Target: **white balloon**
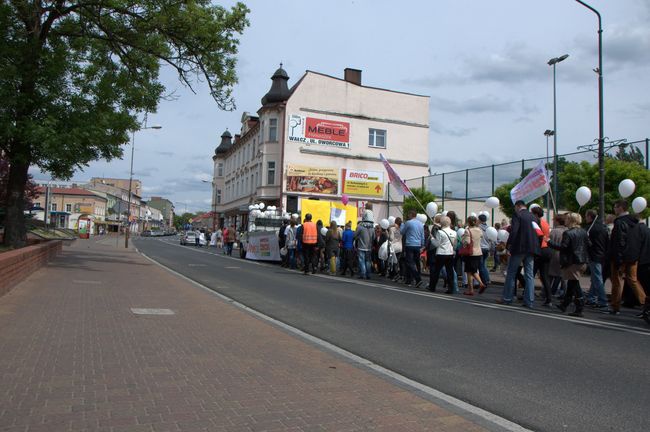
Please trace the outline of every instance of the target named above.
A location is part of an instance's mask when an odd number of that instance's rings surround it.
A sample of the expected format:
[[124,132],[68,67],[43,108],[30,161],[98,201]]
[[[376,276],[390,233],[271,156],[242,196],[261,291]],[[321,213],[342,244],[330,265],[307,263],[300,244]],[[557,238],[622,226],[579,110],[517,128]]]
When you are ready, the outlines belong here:
[[459,238],[462,237],[465,232],[465,229],[464,228],[460,228],[459,230],[458,228],[457,235]]
[[647,206],[647,202],[645,198],[643,197],[636,197],[632,202],[632,208],[635,213],[638,214],[642,213],[646,208]]
[[382,229],[387,229],[389,227],[390,223],[388,219],[382,219],[379,224],[380,225]]
[[536,203],[532,203],[529,207],[529,211],[531,211],[533,208],[540,207],[540,205]]
[[475,212],[471,212],[470,216],[473,217],[475,217],[476,219],[477,215]]
[[499,242],[507,242],[507,241],[509,237],[509,232],[506,230],[500,230],[498,231],[497,240]]
[[292,218],[296,219],[295,220],[299,222],[299,215],[297,213],[293,213],[295,214],[292,214]]
[[264,209],[265,205],[263,202],[259,203],[258,205],[260,209]]
[[582,186],[577,189],[576,194],[576,200],[580,206],[584,206],[591,198],[591,191],[587,186]]
[[485,201],[485,205],[489,208],[495,208],[499,206],[500,202],[498,198],[494,196],[491,197],[490,197]]
[[397,219],[393,216],[389,216],[388,220],[389,224],[389,225],[393,225],[395,223],[395,219]]
[[249,205],[248,207],[249,211],[251,211],[255,208],[254,207],[253,205]]
[[447,210],[444,210],[442,213],[443,216],[447,216],[448,212]]
[[434,202],[429,202],[426,206],[426,212],[428,216],[433,218],[437,212],[438,208],[438,205]]
[[321,233],[324,237],[327,233],[328,229],[326,227],[322,227],[321,229]]
[[427,216],[424,214],[417,214],[416,219],[422,223],[425,224],[427,220]]
[[619,193],[621,197],[626,198],[630,196],[634,193],[635,189],[635,183],[630,179],[625,179],[620,182],[620,183],[618,187]]
[[486,236],[488,239],[489,240],[493,242],[496,242],[498,237],[498,233],[496,229],[493,227],[488,227],[486,230]]
[[490,219],[490,212],[486,211],[482,211],[478,214],[480,215],[478,216],[483,215],[486,217],[486,221]]

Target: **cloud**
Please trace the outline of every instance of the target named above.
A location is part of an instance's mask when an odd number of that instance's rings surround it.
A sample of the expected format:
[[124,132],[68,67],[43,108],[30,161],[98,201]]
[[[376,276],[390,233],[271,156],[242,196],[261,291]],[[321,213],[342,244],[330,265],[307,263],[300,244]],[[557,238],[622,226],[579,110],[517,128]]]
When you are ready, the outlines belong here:
[[430,130],[435,133],[440,135],[444,135],[456,137],[463,137],[471,134],[478,129],[476,128],[450,127],[444,126],[438,122],[430,121]]
[[[605,75],[622,70],[631,70],[638,72],[634,68],[650,66],[650,29],[645,22],[639,25],[630,24],[626,25],[610,25],[603,33],[603,71]],[[578,54],[593,60],[593,67],[598,66],[598,43],[597,38],[589,35],[583,35],[576,39]]]
[[175,156],[175,154],[174,152],[162,151],[154,151],[154,153],[161,156],[165,156],[170,157]]
[[501,99],[493,95],[488,95],[461,100],[459,99],[450,99],[434,96],[431,97],[431,109],[439,111],[455,113],[456,114],[494,112],[505,112],[513,110],[513,102]]

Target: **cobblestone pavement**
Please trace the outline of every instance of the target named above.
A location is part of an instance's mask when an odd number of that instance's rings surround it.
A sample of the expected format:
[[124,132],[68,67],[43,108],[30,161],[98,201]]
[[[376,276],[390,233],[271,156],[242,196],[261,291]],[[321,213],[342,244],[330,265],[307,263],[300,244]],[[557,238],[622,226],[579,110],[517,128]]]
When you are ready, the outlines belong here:
[[[60,256],[0,299],[0,432],[66,431],[350,431],[482,431],[481,426],[379,376],[362,369],[254,317],[150,263],[133,250],[117,249],[114,240],[78,240]],[[132,308],[172,310],[173,315],[134,314]]]

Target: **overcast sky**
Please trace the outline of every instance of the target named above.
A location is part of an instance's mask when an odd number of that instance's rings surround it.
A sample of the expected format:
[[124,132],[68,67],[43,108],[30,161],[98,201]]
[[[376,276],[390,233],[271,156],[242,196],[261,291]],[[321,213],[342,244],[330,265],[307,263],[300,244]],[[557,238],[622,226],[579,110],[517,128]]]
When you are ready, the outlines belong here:
[[[163,130],[144,130],[135,134],[134,176],[143,182],[144,198],[161,195],[173,200],[178,212],[210,209],[211,185],[201,181],[212,179],[212,155],[225,128],[239,132],[241,113],[247,111],[254,113],[260,108],[260,100],[270,87],[270,77],[281,61],[293,85],[307,69],[341,77],[346,66],[363,70],[363,84],[430,96],[430,163],[433,173],[546,155],[545,129],[553,129],[552,69],[546,61],[567,53],[571,57],[557,65],[557,111],[558,153],[574,152],[577,146],[592,143],[598,136],[598,98],[597,75],[591,70],[597,66],[597,16],[573,0],[477,0],[455,1],[334,0],[326,1],[252,0],[245,2],[251,10],[250,25],[241,39],[238,69],[239,83],[234,90],[238,110],[231,112],[219,111],[203,86],[194,94],[185,89],[167,68],[162,71],[163,82],[180,97],[175,101],[161,101],[158,112],[149,116],[149,124],[162,124]],[[650,135],[650,0],[589,1],[603,15],[603,51],[605,136],[613,139],[641,140]],[[125,148],[125,159],[108,162],[95,162],[74,177],[82,182],[94,176],[129,178],[130,148]],[[48,178],[35,172],[37,179]],[[235,2],[221,2],[228,7]]]

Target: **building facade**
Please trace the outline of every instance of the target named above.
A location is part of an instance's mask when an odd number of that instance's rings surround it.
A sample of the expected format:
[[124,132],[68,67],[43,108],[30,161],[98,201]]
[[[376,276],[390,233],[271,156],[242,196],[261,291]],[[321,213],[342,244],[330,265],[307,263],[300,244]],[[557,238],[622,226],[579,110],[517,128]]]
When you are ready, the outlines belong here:
[[380,154],[384,155],[404,179],[428,175],[429,97],[364,86],[361,80],[361,71],[347,68],[342,79],[308,70],[290,90],[288,74],[281,67],[273,75],[271,88],[262,100],[256,117],[244,112],[240,133],[234,137],[226,130],[214,154],[213,208],[222,223],[244,226],[249,204],[261,202],[278,207],[284,212],[299,213],[305,199],[339,202],[344,198],[359,207],[368,202],[373,203],[375,219],[388,217],[389,207],[401,205],[401,197],[390,188],[385,170],[380,160]]
[[174,226],[174,206],[172,202],[162,197],[157,197],[153,196],[147,203],[150,210],[156,209],[162,219],[161,222],[161,226],[162,228],[171,230]]
[[[96,233],[100,227],[105,225],[107,199],[84,189],[76,187],[62,188],[47,188],[40,186],[37,189],[39,195],[34,200],[34,208],[42,208],[49,213],[49,220],[51,225],[57,228],[63,228],[76,230],[78,227],[79,218],[88,218],[91,222],[91,233]],[[40,211],[35,215],[36,219],[44,220],[44,212]],[[49,190],[49,196],[46,195]]]

